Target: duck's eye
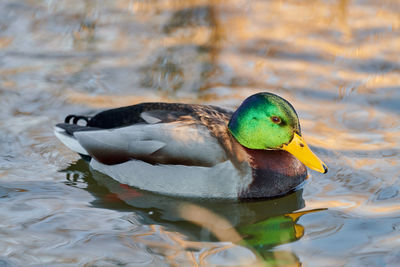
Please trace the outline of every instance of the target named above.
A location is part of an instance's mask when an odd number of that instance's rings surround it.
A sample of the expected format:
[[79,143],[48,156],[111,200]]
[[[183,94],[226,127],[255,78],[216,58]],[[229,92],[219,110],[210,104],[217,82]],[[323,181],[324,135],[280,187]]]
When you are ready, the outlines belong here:
[[271,116],[271,118],[272,122],[276,124],[280,124],[281,123],[281,119],[277,116]]

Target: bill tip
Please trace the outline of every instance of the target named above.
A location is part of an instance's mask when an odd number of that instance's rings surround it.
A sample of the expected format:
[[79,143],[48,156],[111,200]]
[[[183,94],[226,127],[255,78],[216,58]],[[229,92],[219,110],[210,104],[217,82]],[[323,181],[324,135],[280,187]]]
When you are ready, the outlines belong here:
[[328,171],[328,169],[326,165],[325,164],[323,165],[324,171],[323,173],[326,174]]

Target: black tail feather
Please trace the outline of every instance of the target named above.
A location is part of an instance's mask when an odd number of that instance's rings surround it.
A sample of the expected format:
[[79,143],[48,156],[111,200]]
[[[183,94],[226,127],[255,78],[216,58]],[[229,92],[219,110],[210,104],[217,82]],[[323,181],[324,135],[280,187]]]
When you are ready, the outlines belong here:
[[91,117],[87,116],[77,115],[70,114],[72,115],[69,115],[65,118],[64,123],[71,124],[71,120],[72,120],[72,124],[79,124],[77,123],[81,120],[84,120],[86,123],[87,126]]

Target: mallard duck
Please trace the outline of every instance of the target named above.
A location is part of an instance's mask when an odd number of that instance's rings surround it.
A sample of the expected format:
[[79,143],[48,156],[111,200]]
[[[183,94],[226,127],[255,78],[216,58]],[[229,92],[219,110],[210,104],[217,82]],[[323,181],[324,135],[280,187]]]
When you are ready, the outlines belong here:
[[[85,157],[91,158],[90,165],[94,170],[101,172],[124,184],[152,192],[183,197],[245,199],[274,197],[286,194],[298,188],[307,177],[306,167],[322,173],[327,173],[327,167],[309,148],[302,137],[298,116],[292,105],[288,101],[273,93],[261,92],[248,97],[235,112],[223,108],[208,105],[173,103],[143,103],[103,111],[91,117],[72,115],[67,116],[64,123],[56,124],[55,135],[68,147]],[[82,120],[87,123],[83,126],[77,123]]]

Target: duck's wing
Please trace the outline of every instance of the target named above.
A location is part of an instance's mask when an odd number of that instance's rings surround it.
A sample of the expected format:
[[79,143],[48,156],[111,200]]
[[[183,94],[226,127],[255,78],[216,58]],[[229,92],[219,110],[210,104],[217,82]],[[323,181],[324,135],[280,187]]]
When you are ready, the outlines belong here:
[[[63,135],[69,137],[77,142],[79,149],[78,153],[87,154],[95,158],[100,162],[106,164],[122,163],[131,159],[139,159],[154,164],[181,164],[195,166],[212,166],[228,159],[228,155],[224,146],[229,136],[227,129],[227,124],[232,112],[218,107],[201,105],[154,103],[143,103],[137,105],[104,111],[91,118],[86,118],[87,126],[79,126],[69,121],[57,125],[56,135]],[[83,117],[75,118],[69,115],[69,120],[76,122]]]

